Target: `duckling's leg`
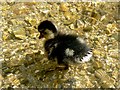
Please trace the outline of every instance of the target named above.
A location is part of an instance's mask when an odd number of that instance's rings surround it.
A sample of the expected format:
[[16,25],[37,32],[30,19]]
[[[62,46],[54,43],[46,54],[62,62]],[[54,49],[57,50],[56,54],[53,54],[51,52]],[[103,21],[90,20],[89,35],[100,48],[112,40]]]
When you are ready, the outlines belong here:
[[59,57],[58,59],[57,57],[58,67],[59,68],[65,70],[69,69],[67,68],[69,67],[67,62],[63,62],[63,57]]

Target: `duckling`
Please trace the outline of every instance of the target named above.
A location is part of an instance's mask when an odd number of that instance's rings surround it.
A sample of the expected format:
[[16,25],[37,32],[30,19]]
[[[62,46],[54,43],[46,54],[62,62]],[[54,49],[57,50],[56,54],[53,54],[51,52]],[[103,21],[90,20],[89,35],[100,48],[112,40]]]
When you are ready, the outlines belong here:
[[69,64],[76,64],[83,63],[89,61],[92,56],[92,52],[90,48],[86,45],[85,41],[78,36],[73,34],[63,34],[59,32],[58,31],[54,24],[50,21],[48,20],[44,20],[46,21],[41,22],[38,27],[38,30],[40,33],[39,39],[44,37],[45,39],[46,37],[45,45],[44,43],[45,52],[47,53],[48,57],[49,60],[53,60],[57,59],[57,62],[60,66],[60,64],[64,64],[68,69]]

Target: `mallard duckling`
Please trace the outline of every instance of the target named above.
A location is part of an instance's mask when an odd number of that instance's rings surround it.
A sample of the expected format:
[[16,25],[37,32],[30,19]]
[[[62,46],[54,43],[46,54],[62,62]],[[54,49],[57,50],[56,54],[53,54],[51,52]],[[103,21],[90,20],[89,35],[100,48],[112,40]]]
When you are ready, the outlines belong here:
[[81,63],[89,61],[92,56],[92,52],[91,50],[86,44],[83,39],[82,40],[79,36],[70,34],[66,35],[67,34],[63,34],[59,32],[58,32],[55,26],[51,21],[46,20],[42,22],[41,22],[39,26],[38,27],[38,31],[40,32],[40,36],[39,38],[45,37],[46,39],[46,41],[44,45],[45,51],[46,51],[48,55],[48,59],[50,60],[54,60],[57,59],[58,64],[64,64],[67,68],[70,63]]

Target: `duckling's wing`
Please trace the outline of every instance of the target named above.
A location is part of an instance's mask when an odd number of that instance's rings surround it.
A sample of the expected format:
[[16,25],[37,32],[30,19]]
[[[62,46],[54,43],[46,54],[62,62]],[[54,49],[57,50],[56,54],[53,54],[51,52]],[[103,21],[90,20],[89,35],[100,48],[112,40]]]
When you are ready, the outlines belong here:
[[61,38],[61,43],[58,45],[57,50],[58,52],[59,50],[58,55],[59,56],[64,60],[61,61],[66,62],[68,59],[68,62],[71,61],[75,63],[80,63],[89,61],[92,56],[92,53],[90,49],[86,44],[84,41],[85,40],[83,40],[79,37],[78,36],[68,35],[69,36],[65,36]]

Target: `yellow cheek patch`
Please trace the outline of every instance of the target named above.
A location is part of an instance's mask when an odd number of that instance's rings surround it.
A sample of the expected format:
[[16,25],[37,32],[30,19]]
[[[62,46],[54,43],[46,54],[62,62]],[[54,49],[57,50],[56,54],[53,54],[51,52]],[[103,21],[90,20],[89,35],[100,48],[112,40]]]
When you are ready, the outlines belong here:
[[47,40],[48,39],[54,38],[54,34],[51,30],[47,29],[46,28],[44,36]]

